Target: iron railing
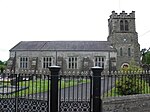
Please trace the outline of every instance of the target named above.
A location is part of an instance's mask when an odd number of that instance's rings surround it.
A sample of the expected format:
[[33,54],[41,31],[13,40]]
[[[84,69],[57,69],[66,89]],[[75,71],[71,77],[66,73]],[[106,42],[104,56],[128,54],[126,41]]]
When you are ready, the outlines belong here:
[[29,71],[23,71],[20,73],[8,72],[0,73],[0,110],[5,112],[6,111],[14,112],[15,111],[28,111],[47,112],[51,111],[51,112],[55,111],[62,112],[94,112],[101,111],[101,107],[102,99],[109,97],[118,97],[126,95],[145,94],[150,94],[150,71],[127,71],[129,72],[121,71],[110,72],[103,71],[99,68],[94,68],[90,70],[92,71],[76,72],[74,71],[60,72],[60,68],[52,67],[49,72],[43,71],[37,71],[36,74]]
[[149,94],[150,92],[150,71],[120,71],[110,72],[104,71],[101,75],[101,86],[102,98],[111,97],[115,97],[128,95],[143,94]]
[[11,112],[26,111],[35,111],[40,112],[38,111],[47,112],[49,111],[49,101],[50,83],[50,76],[46,74],[43,73],[33,74],[29,71],[24,71],[24,72],[17,74],[12,73],[8,72],[1,73],[0,84],[0,110],[3,112],[7,111]]

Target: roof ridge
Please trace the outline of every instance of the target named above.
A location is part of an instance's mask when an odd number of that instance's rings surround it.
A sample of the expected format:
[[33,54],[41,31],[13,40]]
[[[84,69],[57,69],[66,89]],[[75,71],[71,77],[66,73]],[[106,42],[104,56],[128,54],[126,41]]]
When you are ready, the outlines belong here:
[[45,50],[60,50],[65,51],[63,50],[67,51],[71,50],[74,51],[78,51],[76,50],[81,51],[82,49],[82,51],[86,50],[84,51],[96,51],[94,50],[103,51],[111,51],[115,49],[113,47],[113,49],[109,47],[111,43],[108,41],[22,41],[20,42],[9,51],[26,50],[30,50],[28,51],[37,50],[35,51],[40,50],[38,51]]
[[61,40],[63,41],[59,40],[55,40],[57,41],[19,41],[22,42],[110,42],[108,41],[104,41],[92,40]]

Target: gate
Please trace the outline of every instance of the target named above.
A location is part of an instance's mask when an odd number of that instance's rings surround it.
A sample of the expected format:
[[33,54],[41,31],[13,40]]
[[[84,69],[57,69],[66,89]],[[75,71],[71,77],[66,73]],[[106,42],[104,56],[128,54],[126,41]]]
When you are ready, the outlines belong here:
[[[49,79],[49,75],[37,74],[35,75],[31,73],[11,74],[13,73],[4,73],[1,75],[0,82],[0,111],[3,112],[49,112],[49,85],[50,83],[48,79]],[[42,93],[43,92],[45,93]]]
[[102,68],[98,67],[94,67],[90,70],[92,70],[92,74],[91,74],[88,72],[82,72],[81,74],[74,72],[70,72],[62,74],[59,74],[60,68],[57,66],[53,66],[55,67],[50,67],[51,75],[51,89],[50,102],[54,102],[50,104],[50,111],[53,112],[102,112],[102,106],[101,108],[102,103],[101,98],[101,73],[103,70]]
[[[92,76],[87,72],[82,72],[81,74],[77,73],[70,72],[70,73],[65,74],[60,76],[60,84],[61,88],[65,88],[64,89],[60,89],[59,94],[59,98],[60,104],[59,108],[60,112],[91,112],[91,104],[92,86],[91,88],[92,82]],[[68,86],[70,87],[67,87]]]
[[98,67],[95,67],[91,68],[92,72],[81,72],[83,73],[75,72],[67,72],[62,74],[58,71],[60,71],[60,67],[56,66],[49,67],[50,71],[51,72],[36,72],[36,74],[32,73],[30,72],[32,71],[25,71],[22,73],[17,74],[11,73],[4,73],[1,75],[0,82],[0,111],[3,112],[101,112],[101,76],[100,76],[103,69]]

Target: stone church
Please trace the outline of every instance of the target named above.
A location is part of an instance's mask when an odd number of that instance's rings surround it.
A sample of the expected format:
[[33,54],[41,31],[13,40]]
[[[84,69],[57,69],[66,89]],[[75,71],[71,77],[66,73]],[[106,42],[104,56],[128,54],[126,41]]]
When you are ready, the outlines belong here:
[[10,57],[8,61],[8,65],[7,68],[13,70],[24,70],[28,69],[35,70],[44,70],[53,65],[57,65],[61,66],[61,70],[66,71],[66,70],[81,71],[88,70],[90,67],[97,66],[103,67],[106,70],[115,70],[121,68],[119,67],[127,66],[130,64],[131,60],[134,60],[138,65],[140,61],[140,46],[138,42],[138,35],[136,31],[135,20],[135,13],[133,10],[132,12],[128,14],[123,11],[119,14],[114,11],[112,11],[112,15],[111,13],[109,20],[108,18],[108,24],[109,34],[107,40],[108,41],[22,41],[17,44],[12,48],[10,50]]

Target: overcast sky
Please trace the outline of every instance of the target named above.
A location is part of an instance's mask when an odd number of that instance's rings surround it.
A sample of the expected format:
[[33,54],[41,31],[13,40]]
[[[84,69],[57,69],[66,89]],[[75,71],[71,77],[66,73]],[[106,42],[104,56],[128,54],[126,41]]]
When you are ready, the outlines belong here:
[[119,13],[123,10],[128,13],[135,11],[136,21],[136,30],[139,36],[139,41],[141,48],[149,48],[150,46],[150,6],[150,1],[148,0],[91,0],[0,0],[0,60],[5,61],[9,58],[9,50],[16,45],[19,41],[36,41],[67,40],[96,40],[103,41],[107,40],[108,32],[108,19],[110,15],[113,10]]

